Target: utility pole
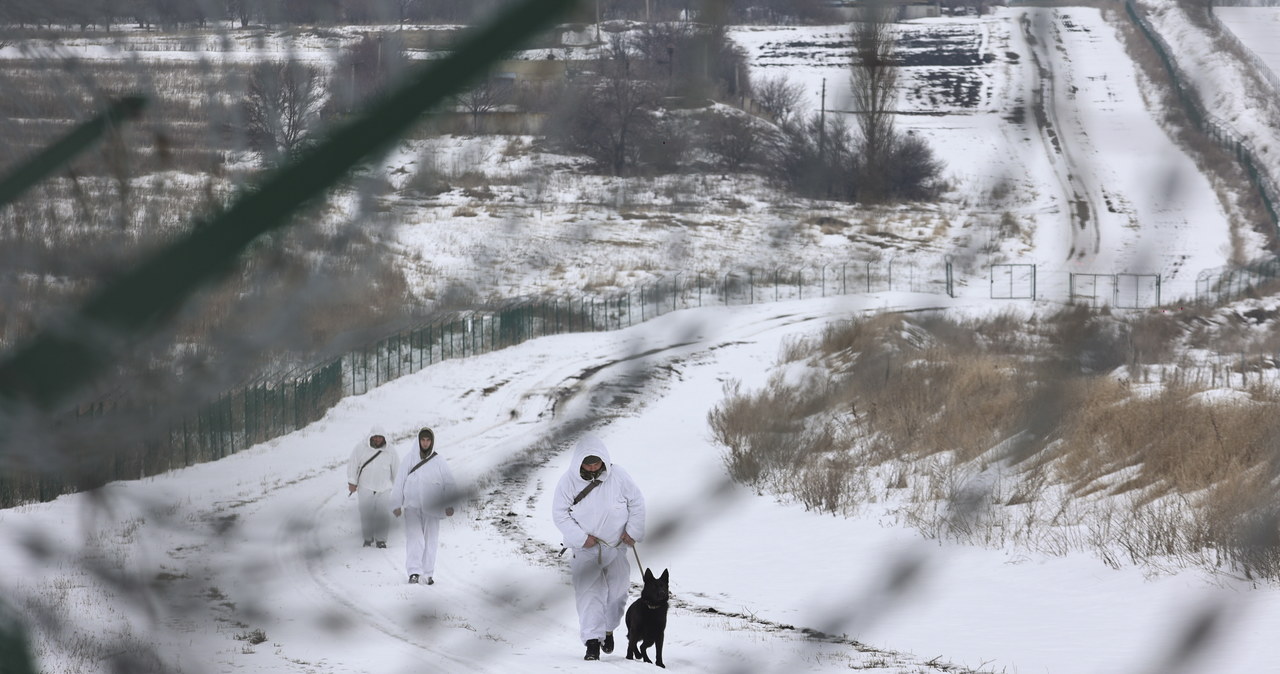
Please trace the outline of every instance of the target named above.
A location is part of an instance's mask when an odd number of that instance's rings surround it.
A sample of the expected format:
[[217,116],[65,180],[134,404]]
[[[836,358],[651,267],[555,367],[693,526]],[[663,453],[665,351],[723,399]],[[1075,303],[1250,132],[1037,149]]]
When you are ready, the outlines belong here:
[[820,105],[820,115],[819,158],[820,160],[824,159],[825,153],[825,77],[822,81]]

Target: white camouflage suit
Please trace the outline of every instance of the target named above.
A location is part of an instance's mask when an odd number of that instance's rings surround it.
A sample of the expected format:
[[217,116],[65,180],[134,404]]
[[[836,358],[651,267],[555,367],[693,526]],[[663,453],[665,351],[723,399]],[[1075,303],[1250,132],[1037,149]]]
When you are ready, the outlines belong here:
[[354,447],[348,463],[348,485],[356,485],[363,540],[368,544],[374,541],[385,543],[390,526],[391,494],[396,479],[398,459],[389,444],[377,449],[370,446],[371,437],[381,435],[384,439],[388,437],[381,427],[374,426],[365,438]]
[[[621,622],[629,592],[629,548],[621,539],[624,532],[637,542],[642,541],[645,527],[645,506],[642,494],[630,475],[620,466],[612,462],[607,448],[597,436],[586,435],[575,446],[570,467],[560,479],[553,494],[553,519],[563,536],[564,545],[574,552],[570,563],[580,625],[580,637],[583,644],[592,639],[603,640],[606,632],[612,632]],[[600,456],[605,467],[599,478],[601,482],[575,506],[572,501],[591,482],[580,475],[582,460],[591,455]],[[595,536],[600,542],[587,549],[588,535]]]
[[406,570],[409,575],[418,575],[428,578],[434,576],[439,540],[440,521],[456,504],[458,490],[452,473],[444,457],[435,452],[434,445],[430,451],[436,455],[410,475],[410,470],[424,458],[420,452],[419,441],[415,438],[413,447],[402,458],[392,496],[392,509],[401,508],[405,519],[406,547]]

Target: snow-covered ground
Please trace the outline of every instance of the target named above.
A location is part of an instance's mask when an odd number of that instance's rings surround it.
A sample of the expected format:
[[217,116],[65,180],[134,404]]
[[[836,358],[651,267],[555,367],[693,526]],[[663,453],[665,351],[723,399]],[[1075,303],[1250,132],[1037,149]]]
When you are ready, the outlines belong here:
[[[386,174],[398,185],[426,164],[449,176],[475,171],[504,178],[483,200],[459,189],[424,200],[398,199],[396,233],[413,280],[424,287],[440,276],[516,294],[605,286],[635,287],[656,277],[738,268],[801,270],[855,263],[915,269],[937,280],[944,257],[956,261],[957,292],[991,295],[992,263],[1037,266],[1037,297],[1065,303],[1075,273],[1077,299],[1113,303],[1112,274],[1135,274],[1129,305],[1154,306],[1156,274],[1163,304],[1195,296],[1198,273],[1262,255],[1265,239],[1225,211],[1215,187],[1157,123],[1161,113],[1147,107],[1143,86],[1106,15],[1117,11],[1092,8],[1001,8],[994,16],[932,19],[902,24],[901,43],[912,64],[903,68],[898,128],[927,138],[952,188],[937,205],[874,209],[780,196],[761,179],[734,175],[614,179],[555,170],[573,162],[562,156],[510,152],[511,139],[438,138],[406,144],[385,163]],[[828,115],[849,114],[848,44],[843,27],[749,27],[730,31],[748,54],[752,77],[784,75],[804,88],[808,111],[817,111],[825,79]],[[823,228],[824,218],[850,224],[841,232]]]
[[[1280,139],[1274,131],[1280,126],[1280,103],[1273,88],[1258,84],[1258,79],[1247,75],[1254,67],[1248,57],[1240,57],[1230,51],[1226,42],[1219,43],[1214,36],[1190,19],[1189,10],[1170,0],[1136,0],[1145,9],[1152,25],[1168,44],[1177,46],[1174,56],[1178,68],[1190,81],[1214,121],[1251,146],[1257,160],[1273,182],[1280,181]],[[1234,8],[1222,8],[1229,10],[1222,18],[1241,16],[1232,12]],[[1241,35],[1238,25],[1231,29],[1237,36]],[[1266,16],[1266,12],[1261,12],[1256,16]],[[1274,35],[1269,43],[1275,44]]]
[[[1077,554],[1054,556],[944,545],[888,523],[893,494],[849,519],[819,515],[727,483],[705,419],[729,380],[760,387],[787,343],[834,320],[870,312],[931,307],[981,314],[1010,306],[990,299],[985,275],[964,282],[958,296],[894,293],[686,310],[623,331],[544,338],[492,354],[445,362],[341,403],[316,424],[214,463],[0,513],[0,596],[30,618],[47,609],[67,631],[40,631],[36,651],[45,672],[102,671],[153,646],[166,672],[582,671],[648,666],[624,662],[621,649],[597,663],[582,662],[567,570],[549,514],[548,486],[564,470],[575,422],[588,420],[641,485],[650,504],[652,537],[637,550],[646,566],[670,570],[675,597],[664,658],[670,670],[940,672],[951,666],[1005,673],[1104,674],[1115,672],[1247,674],[1276,670],[1269,639],[1280,627],[1278,588],[1196,571],[1160,573]],[[459,190],[426,202],[402,199],[396,237],[420,279],[476,276],[514,295],[581,285],[609,275],[670,273],[673,259],[688,268],[853,259],[891,240],[904,256],[954,254],[1043,265],[1054,272],[1159,272],[1168,290],[1230,260],[1229,223],[1213,190],[1164,135],[1102,9],[1017,7],[983,18],[925,21],[980,57],[978,64],[946,66],[947,80],[909,74],[901,127],[927,136],[947,166],[955,191],[936,208],[875,211],[894,239],[855,229],[846,236],[796,224],[832,213],[859,223],[868,213],[856,207],[796,202],[780,207],[752,178],[710,177],[664,183],[552,174],[543,163],[568,159],[508,157],[491,141],[442,140],[436,161],[539,178],[531,183],[495,187],[496,203],[481,207]],[[356,509],[344,486],[347,453],[374,423],[386,425],[401,452],[424,424],[435,428],[441,452],[475,493],[473,504],[445,524],[436,586],[405,584],[402,536],[396,531],[387,550],[360,548]],[[772,64],[765,50],[784,36],[818,39],[834,30],[779,28],[734,31],[751,52],[753,69],[785,68],[810,86],[827,76],[832,109],[839,106],[840,55]],[[1207,624],[1209,642],[1192,660],[1178,657],[1183,638]],[[422,160],[421,146],[408,145],[387,160],[388,174]],[[683,192],[703,198],[707,207],[683,213],[664,200]],[[1022,232],[1006,239],[994,231],[1006,210]],[[1031,311],[1061,301],[1050,283],[1040,302],[1014,305]],[[1262,242],[1247,237],[1235,247],[1256,254]]]
[[[902,68],[898,128],[927,138],[951,188],[937,204],[875,208],[791,198],[763,179],[733,174],[621,179],[584,175],[579,160],[534,150],[531,138],[437,138],[405,143],[383,163],[388,180],[400,187],[426,166],[454,185],[478,174],[495,178],[485,191],[460,188],[426,198],[391,194],[387,209],[411,280],[422,295],[438,294],[444,281],[469,284],[480,298],[635,287],[659,277],[731,269],[783,270],[811,274],[847,263],[916,270],[916,277],[940,278],[944,258],[953,260],[959,292],[987,293],[994,277],[990,264],[1036,265],[1036,296],[1061,303],[1070,299],[1071,274],[1089,275],[1074,288],[1096,303],[1112,302],[1111,274],[1139,274],[1138,305],[1154,305],[1154,275],[1159,275],[1162,303],[1193,297],[1200,272],[1262,256],[1264,239],[1221,204],[1219,192],[1158,124],[1162,111],[1147,108],[1144,83],[1126,56],[1111,21],[1124,19],[1121,9],[1015,7],[982,17],[942,17],[899,24],[899,46],[908,63]],[[358,39],[359,29],[300,32],[288,36],[227,28],[217,39],[102,33],[34,45],[13,44],[0,48],[0,58],[20,58],[33,53],[80,59],[239,59],[289,56],[319,63],[332,61],[339,47]],[[784,75],[804,87],[806,108],[850,117],[849,42],[845,26],[748,26],[729,33],[747,52],[751,77]],[[1225,99],[1224,117],[1251,121],[1251,100]]]
[[[1280,625],[1276,591],[1193,572],[1151,577],[1141,568],[1111,568],[1088,554],[1051,558],[943,545],[877,523],[893,503],[871,504],[853,520],[819,515],[725,483],[718,448],[710,443],[704,417],[729,378],[760,386],[785,341],[840,318],[883,309],[940,306],[934,296],[886,295],[680,312],[616,333],[546,338],[493,354],[438,365],[341,403],[319,423],[223,460],[105,489],[101,503],[80,495],[0,513],[4,596],[15,602],[45,602],[74,626],[62,644],[127,637],[155,646],[174,671],[578,671],[621,664],[621,651],[599,664],[582,663],[566,567],[550,517],[548,487],[566,467],[567,445],[529,448],[579,418],[594,421],[618,462],[628,467],[647,494],[653,537],[638,548],[642,562],[656,570],[670,569],[677,603],[670,618],[665,659],[670,669],[685,671],[941,671],[944,663],[1005,672],[1169,672],[1160,660],[1204,608],[1219,607],[1226,613],[1218,637],[1189,672],[1266,672],[1272,658],[1266,637]],[[361,549],[355,504],[345,494],[345,461],[350,449],[374,423],[386,423],[397,449],[406,451],[421,424],[435,427],[441,452],[476,493],[475,503],[443,526],[441,560],[434,587],[405,585],[400,531],[394,531],[388,550]],[[47,643],[40,652],[48,672],[73,671],[66,651]],[[104,586],[83,566],[88,560],[120,574],[125,586]],[[125,601],[130,581],[155,590],[145,602]],[[48,556],[27,555],[23,544],[45,549]],[[835,638],[808,638],[803,630],[818,630]],[[106,663],[82,663],[90,672]]]
[[[1144,568],[1109,566],[1089,553],[1053,557],[941,544],[904,529],[880,525],[894,504],[891,493],[853,519],[820,515],[726,483],[719,448],[710,442],[705,416],[729,378],[760,387],[785,342],[839,319],[871,311],[947,306],[962,312],[987,312],[991,306],[918,295],[892,294],[677,312],[625,331],[544,338],[496,353],[439,364],[341,403],[316,424],[227,459],[105,489],[98,502],[81,494],[0,513],[0,587],[20,608],[43,602],[74,627],[39,648],[46,672],[99,671],[110,662],[75,662],[85,640],[133,639],[155,647],[172,672],[596,671],[624,666],[621,650],[599,663],[583,663],[565,561],[550,514],[549,490],[569,459],[568,439],[545,446],[539,441],[586,419],[647,494],[651,537],[637,548],[645,566],[670,570],[676,602],[668,624],[665,661],[672,671],[942,672],[946,663],[993,672],[1080,674],[1183,671],[1222,674],[1271,671],[1270,637],[1280,626],[1278,589],[1193,571],[1154,575]],[[352,446],[376,423],[385,424],[398,452],[408,451],[421,424],[435,428],[439,449],[475,495],[473,505],[445,523],[435,586],[405,584],[402,532],[395,528],[387,550],[361,548],[356,503],[345,494],[345,461]],[[1206,611],[1221,611],[1209,644],[1195,661],[1165,661]],[[91,570],[108,569],[117,582],[105,585]]]
[[1246,47],[1270,68],[1271,72],[1280,78],[1280,7],[1224,7],[1214,7],[1214,12],[1218,17]]

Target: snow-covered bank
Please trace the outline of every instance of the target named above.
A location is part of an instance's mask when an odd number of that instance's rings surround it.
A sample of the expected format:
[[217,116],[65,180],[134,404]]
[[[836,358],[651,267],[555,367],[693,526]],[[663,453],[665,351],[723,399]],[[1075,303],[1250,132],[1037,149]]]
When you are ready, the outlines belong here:
[[[623,666],[621,651],[599,663],[582,663],[565,565],[549,514],[549,485],[565,468],[568,444],[527,449],[579,417],[588,418],[646,492],[654,537],[638,549],[645,565],[671,571],[676,602],[668,629],[666,664],[681,671],[943,671],[929,660],[989,671],[1075,673],[1173,671],[1159,663],[1206,606],[1222,607],[1224,618],[1202,657],[1181,671],[1222,674],[1267,671],[1272,659],[1266,636],[1280,627],[1277,592],[1191,571],[1151,577],[1139,567],[1114,569],[1088,554],[1051,557],[942,545],[880,522],[891,503],[871,504],[854,520],[820,515],[724,483],[719,451],[709,440],[705,418],[729,378],[758,387],[787,340],[859,312],[938,305],[934,296],[882,295],[683,311],[616,333],[548,337],[478,358],[445,362],[346,401],[309,428],[222,460],[107,489],[107,509],[80,495],[0,513],[4,596],[59,606],[78,631],[39,645],[46,672],[72,670],[77,639],[124,635],[155,646],[176,671],[546,671]],[[409,586],[403,581],[403,536],[395,530],[388,550],[361,549],[356,505],[345,496],[345,459],[350,446],[374,421],[386,424],[399,451],[408,448],[419,425],[431,425],[460,478],[478,487],[476,505],[445,523],[437,586]],[[103,562],[153,590],[132,606],[117,586],[104,586],[85,566]],[[57,553],[35,560],[20,544],[36,539]],[[808,638],[803,629],[844,636],[828,640]],[[956,311],[989,311],[979,305],[951,303]]]

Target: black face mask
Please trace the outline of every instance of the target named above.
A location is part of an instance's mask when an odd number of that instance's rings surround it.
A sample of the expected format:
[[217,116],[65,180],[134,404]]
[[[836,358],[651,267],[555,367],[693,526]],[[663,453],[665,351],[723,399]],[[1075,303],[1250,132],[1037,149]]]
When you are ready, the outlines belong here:
[[375,448],[379,448],[384,447],[386,443],[384,438],[383,440],[378,440],[377,437],[371,437],[369,441],[370,447]]
[[606,469],[603,463],[598,470],[593,471],[589,471],[580,466],[580,476],[585,480],[593,480],[598,479],[600,475],[604,473]]

